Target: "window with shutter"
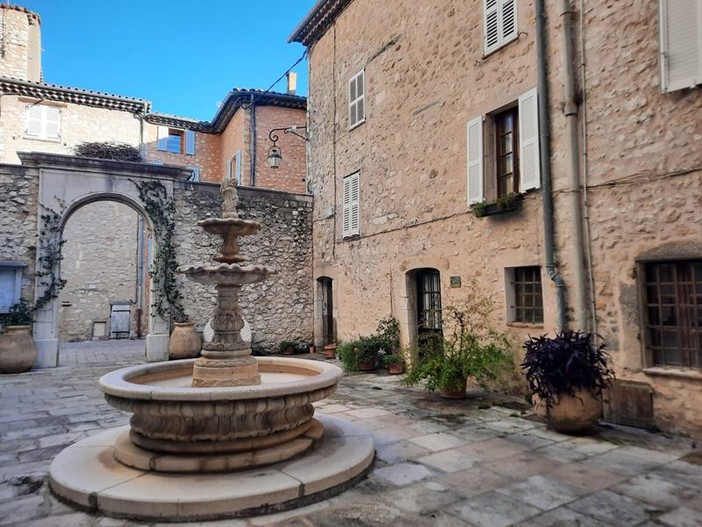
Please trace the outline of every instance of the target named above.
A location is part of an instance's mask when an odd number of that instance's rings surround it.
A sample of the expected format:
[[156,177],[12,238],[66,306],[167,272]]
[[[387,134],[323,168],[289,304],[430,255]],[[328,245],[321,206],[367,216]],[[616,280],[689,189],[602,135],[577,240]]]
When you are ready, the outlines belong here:
[[663,93],[693,87],[702,83],[702,0],[660,0],[660,19],[659,23],[661,64],[661,87]]
[[343,183],[343,196],[342,235],[344,238],[354,236],[360,234],[360,183],[359,174],[358,172],[344,178]]
[[27,137],[32,137],[47,140],[60,140],[61,111],[57,107],[39,104],[27,105],[26,122],[26,129],[25,133]]
[[539,129],[538,120],[537,93],[535,88],[525,93],[507,109],[489,114],[486,123],[488,140],[484,140],[484,120],[481,116],[472,120],[467,124],[467,197],[468,205],[494,200],[540,187]]
[[157,147],[159,151],[167,151],[168,147],[168,141],[169,131],[168,127],[162,126],[158,126],[157,131]]
[[353,128],[365,122],[365,94],[364,69],[349,80],[349,128]]
[[518,37],[517,10],[516,0],[483,0],[484,28],[484,53],[488,54],[505,45]]

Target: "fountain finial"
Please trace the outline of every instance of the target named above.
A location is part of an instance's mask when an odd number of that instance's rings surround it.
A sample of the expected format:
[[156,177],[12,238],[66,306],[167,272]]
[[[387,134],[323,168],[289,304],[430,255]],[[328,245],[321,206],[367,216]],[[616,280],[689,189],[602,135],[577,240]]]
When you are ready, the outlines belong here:
[[222,214],[222,218],[239,218],[237,208],[239,201],[235,181],[231,178],[223,178],[220,186],[223,197]]

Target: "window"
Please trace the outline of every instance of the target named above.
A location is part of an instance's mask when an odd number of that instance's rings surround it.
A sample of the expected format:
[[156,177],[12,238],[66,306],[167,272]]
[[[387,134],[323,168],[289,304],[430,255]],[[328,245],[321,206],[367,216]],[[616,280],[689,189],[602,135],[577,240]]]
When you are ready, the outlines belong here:
[[365,92],[364,79],[364,69],[349,80],[349,128],[353,128],[365,122],[365,113],[364,96]]
[[702,83],[702,3],[698,0],[660,0],[660,19],[659,23],[661,63],[661,88],[663,93],[693,87]]
[[60,140],[61,110],[57,107],[39,104],[27,105],[26,120],[26,128],[25,132],[27,137],[48,140]]
[[507,278],[512,287],[507,289],[508,293],[508,305],[509,309],[508,322],[527,324],[542,325],[544,321],[541,273],[540,267],[535,266],[507,268]]
[[11,261],[0,261],[0,313],[8,313],[11,306],[20,300],[22,280],[22,273],[27,264],[21,262]]
[[702,260],[690,260],[642,263],[644,280],[643,284],[645,340],[648,363],[655,366],[669,366],[702,369]]
[[195,132],[190,130],[183,130],[171,128],[163,126],[158,126],[158,150],[161,151],[177,154],[195,155]]
[[[536,90],[532,89],[521,96],[514,107],[486,116],[473,119],[467,125],[467,197],[469,205],[496,198],[512,193],[519,193],[540,187],[539,139],[537,97]],[[485,134],[494,139],[485,143]]]
[[495,146],[496,158],[497,193],[498,197],[519,191],[518,142],[518,133],[517,129],[518,117],[518,112],[516,108],[512,108],[495,116],[495,136],[496,142]]
[[237,151],[234,155],[229,161],[226,168],[227,172],[227,178],[230,179],[234,178],[235,184],[240,185],[242,184],[241,163],[241,151]]
[[517,4],[516,0],[483,0],[484,11],[484,47],[485,55],[496,50],[517,38],[518,34],[517,23]]
[[343,183],[343,216],[342,235],[344,238],[354,236],[360,234],[360,188],[359,173],[357,172],[344,178]]

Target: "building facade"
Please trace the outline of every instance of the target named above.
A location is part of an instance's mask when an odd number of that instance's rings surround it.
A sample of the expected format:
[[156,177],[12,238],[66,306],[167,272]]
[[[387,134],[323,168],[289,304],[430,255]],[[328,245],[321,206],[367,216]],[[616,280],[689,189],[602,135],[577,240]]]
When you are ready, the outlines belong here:
[[605,401],[607,419],[702,436],[702,238],[702,217],[697,213],[702,182],[702,151],[694,145],[701,135],[702,77],[702,1],[601,0],[550,2],[539,0],[445,0],[419,4],[407,1],[331,0],[317,3],[290,37],[309,48],[309,181],[315,199],[314,220],[315,335],[317,344],[371,333],[380,319],[392,313],[400,322],[404,344],[416,343],[421,334],[442,331],[441,308],[464,304],[474,288],[494,301],[493,324],[511,334],[517,350],[528,335],[550,333],[564,327],[599,333],[611,354],[618,380]]

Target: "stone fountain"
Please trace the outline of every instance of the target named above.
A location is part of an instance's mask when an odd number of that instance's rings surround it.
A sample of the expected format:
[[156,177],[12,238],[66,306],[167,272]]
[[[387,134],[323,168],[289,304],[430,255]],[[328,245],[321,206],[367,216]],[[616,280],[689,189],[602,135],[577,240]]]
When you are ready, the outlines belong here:
[[325,416],[315,419],[313,403],[332,394],[343,372],[336,366],[318,361],[273,357],[252,357],[250,347],[240,336],[244,324],[238,299],[241,286],[258,282],[275,272],[262,265],[244,265],[236,238],[258,232],[260,224],[238,217],[236,186],[227,180],[222,184],[223,216],[198,222],[206,232],[222,236],[223,242],[215,264],[180,268],[187,278],[217,288],[217,301],[212,321],[214,338],[203,346],[201,358],[133,366],[103,375],[99,384],[109,404],[131,413],[130,426],[111,430],[79,442],[60,453],[51,465],[50,484],[52,491],[65,500],[100,513],[150,520],[163,519],[185,521],[240,516],[285,509],[319,500],[343,491],[365,474],[374,458],[373,440],[367,432],[346,421]]

